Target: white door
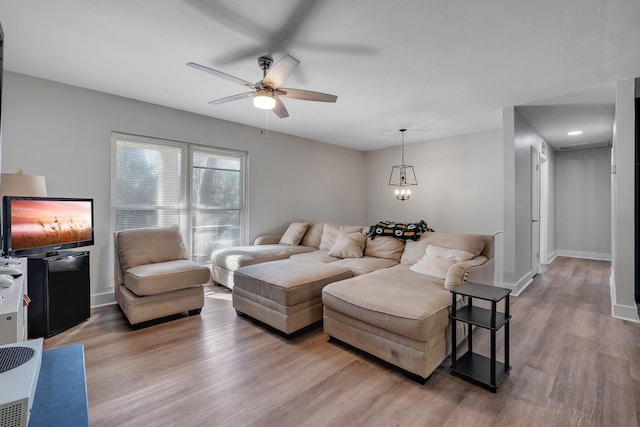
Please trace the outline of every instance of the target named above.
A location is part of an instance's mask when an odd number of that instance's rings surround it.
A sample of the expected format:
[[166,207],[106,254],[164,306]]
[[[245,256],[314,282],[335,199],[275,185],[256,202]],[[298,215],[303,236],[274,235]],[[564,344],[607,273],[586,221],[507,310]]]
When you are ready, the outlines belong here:
[[539,273],[540,259],[540,190],[539,157],[537,149],[532,146],[531,149],[531,241],[532,245],[531,252],[531,271],[533,276]]

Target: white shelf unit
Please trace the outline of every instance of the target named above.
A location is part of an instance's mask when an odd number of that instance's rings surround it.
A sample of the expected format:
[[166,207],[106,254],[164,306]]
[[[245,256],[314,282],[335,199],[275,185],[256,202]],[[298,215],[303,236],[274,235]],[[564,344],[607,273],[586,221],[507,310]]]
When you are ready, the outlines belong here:
[[23,273],[22,275],[14,280],[14,284],[8,288],[0,287],[0,318],[0,345],[19,342],[27,340],[28,332],[27,308],[23,305],[23,298],[26,293],[27,273],[27,262],[26,258],[20,258],[20,267]]

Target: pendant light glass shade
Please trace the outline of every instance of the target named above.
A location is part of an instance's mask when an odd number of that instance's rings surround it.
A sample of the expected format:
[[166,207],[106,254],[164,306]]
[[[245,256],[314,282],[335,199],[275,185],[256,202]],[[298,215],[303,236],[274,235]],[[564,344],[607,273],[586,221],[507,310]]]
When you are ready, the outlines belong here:
[[276,101],[272,94],[265,90],[259,90],[256,95],[253,99],[254,106],[260,109],[270,110],[274,108],[276,104]]

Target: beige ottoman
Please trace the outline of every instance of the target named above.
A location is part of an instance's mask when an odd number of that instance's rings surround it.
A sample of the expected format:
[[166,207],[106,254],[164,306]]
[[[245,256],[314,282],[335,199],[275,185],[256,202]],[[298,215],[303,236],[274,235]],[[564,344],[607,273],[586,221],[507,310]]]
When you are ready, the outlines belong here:
[[380,270],[342,282],[331,284],[323,289],[324,318],[323,327],[329,338],[349,345],[399,367],[413,379],[423,383],[448,355],[449,308],[451,304],[451,294],[442,285],[443,280],[412,272],[405,263],[394,267]]
[[353,277],[353,273],[349,269],[328,264],[286,259],[238,268],[234,274],[234,287],[232,293],[233,305],[237,312],[251,317],[288,335],[322,320],[322,289],[328,284]]

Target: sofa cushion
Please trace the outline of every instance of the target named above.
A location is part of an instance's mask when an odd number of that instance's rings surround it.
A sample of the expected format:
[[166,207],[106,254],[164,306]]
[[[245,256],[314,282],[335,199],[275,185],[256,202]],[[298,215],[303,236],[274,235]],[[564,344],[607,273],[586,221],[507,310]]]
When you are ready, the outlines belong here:
[[279,242],[281,244],[294,245],[299,245],[305,233],[309,227],[309,223],[299,222],[294,222],[289,225],[286,231],[280,239]]
[[325,223],[324,225],[321,239],[319,249],[324,250],[329,250],[332,248],[340,234],[343,233],[362,232],[363,228],[362,226],[343,226],[330,223]]
[[475,256],[472,253],[460,250],[445,248],[434,245],[428,245],[425,254],[421,260],[415,264],[411,265],[410,270],[420,274],[424,274],[440,278],[445,280],[448,271],[451,266],[456,263],[469,260]]
[[[302,246],[306,246],[315,248],[319,248],[323,231],[324,226],[324,222],[307,221],[309,222],[309,227],[307,230],[300,243]],[[307,222],[305,221],[299,221],[302,222]]]
[[406,241],[390,237],[381,236],[374,239],[368,238],[366,242],[364,254],[366,256],[400,261],[405,246],[405,242]]
[[138,296],[156,295],[205,284],[210,280],[211,271],[208,267],[200,265],[189,260],[174,260],[170,261],[136,266],[132,267],[125,271],[124,278],[124,286]]
[[429,232],[423,234],[420,240],[416,241],[407,241],[400,261],[404,264],[414,264],[421,260],[425,254],[427,246],[431,244],[445,248],[456,249],[472,253],[475,257],[481,253],[485,244],[484,236],[478,234],[464,233],[453,233]]
[[288,258],[294,254],[316,251],[315,248],[303,246],[295,246],[279,244],[267,245],[247,246],[227,248],[220,249],[213,251],[211,256],[212,264],[230,271],[234,271],[239,268],[244,266]]
[[[130,317],[130,311],[131,307],[142,306],[146,306],[146,311],[155,311],[155,306],[164,305],[178,306],[177,311],[173,311],[173,313],[189,310],[187,308],[183,308],[178,305],[185,299],[191,300],[193,299],[198,300],[202,294],[202,300],[200,307],[204,306],[204,288],[200,286],[189,287],[174,291],[140,297],[128,289],[124,284],[118,285],[122,300],[120,303],[128,318]],[[167,315],[163,313],[156,315],[150,315],[146,320],[155,319]],[[140,323],[134,320],[131,324]]]
[[451,303],[451,294],[442,288],[443,280],[424,280],[430,276],[421,275],[410,271],[405,264],[392,267],[328,285],[323,289],[322,296],[324,307],[416,341],[426,342],[436,334],[444,334],[449,322],[448,316],[449,312],[448,308]]
[[309,261],[325,263],[329,263],[340,260],[340,258],[336,257],[329,256],[327,250],[315,250],[315,251],[296,254],[292,255],[290,259],[302,261]]
[[340,258],[359,258],[363,256],[364,249],[366,240],[366,236],[360,232],[354,232],[346,233],[344,232],[339,234],[334,244],[329,251],[327,255]]
[[369,273],[381,269],[390,267],[396,265],[397,261],[388,259],[364,256],[360,258],[344,258],[331,263],[333,265],[349,268],[353,273],[355,275],[359,275]]
[[281,260],[249,266],[238,269],[234,275],[234,292],[238,289],[257,295],[284,306],[293,306],[319,297],[323,287],[332,282],[352,277],[351,271],[345,268],[322,263],[298,262],[294,260]]
[[120,261],[123,271],[137,266],[181,259],[187,260],[188,256],[178,226],[174,226],[158,228],[144,228],[125,230],[117,233],[117,245],[119,253]]

